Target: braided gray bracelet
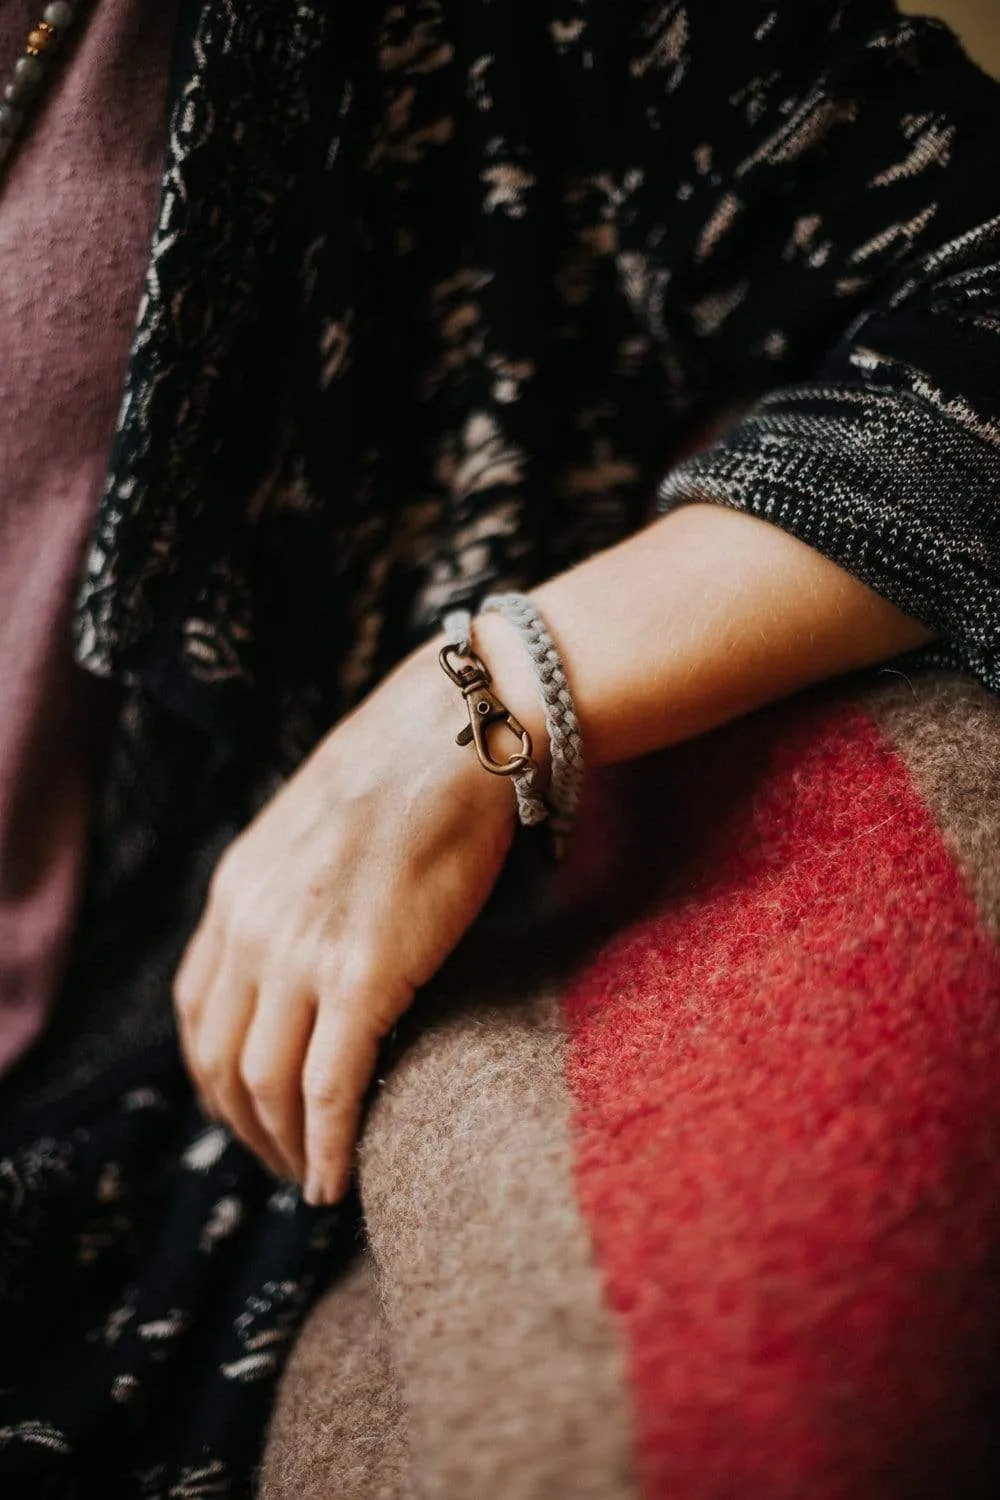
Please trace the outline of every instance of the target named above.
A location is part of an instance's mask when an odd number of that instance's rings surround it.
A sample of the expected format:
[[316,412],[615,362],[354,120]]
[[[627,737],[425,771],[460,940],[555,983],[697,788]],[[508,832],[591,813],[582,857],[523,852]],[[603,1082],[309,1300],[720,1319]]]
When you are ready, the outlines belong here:
[[[512,593],[488,596],[479,611],[500,613],[518,630],[527,647],[540,690],[550,747],[551,781],[547,800],[536,790],[537,766],[531,760],[512,772],[520,822],[531,827],[549,818],[557,856],[575,823],[581,797],[584,769],[582,734],[560,654],[531,600],[525,595]],[[456,682],[462,683],[462,676],[447,662],[448,650],[469,658],[487,675],[472,646],[472,615],[466,610],[452,611],[442,623],[450,646],[442,655],[442,664]],[[489,714],[491,705],[483,693],[479,711]],[[521,733],[521,726],[513,719],[509,726]],[[469,730],[465,730],[459,742],[468,742]],[[496,718],[508,712],[500,705]],[[490,763],[488,769],[500,769]],[[474,697],[481,697],[476,687]]]
[[[549,810],[537,786],[538,765],[533,761],[528,761],[523,768],[510,772],[515,792],[519,820],[523,826],[534,826],[545,821],[549,816]],[[444,618],[443,627],[450,646],[459,656],[470,657],[476,661],[472,640],[472,615],[466,610],[455,610]],[[466,742],[470,733],[467,729],[459,738],[460,743]],[[490,706],[486,694],[482,694],[487,712]],[[450,676],[455,674],[446,667]],[[516,732],[520,732],[521,726],[517,725]]]
[[548,799],[553,833],[558,848],[563,844],[576,822],[583,788],[584,764],[582,733],[560,654],[533,602],[528,596],[512,592],[487,596],[480,606],[480,613],[499,613],[517,629],[529,653],[541,694],[550,748],[551,778]]

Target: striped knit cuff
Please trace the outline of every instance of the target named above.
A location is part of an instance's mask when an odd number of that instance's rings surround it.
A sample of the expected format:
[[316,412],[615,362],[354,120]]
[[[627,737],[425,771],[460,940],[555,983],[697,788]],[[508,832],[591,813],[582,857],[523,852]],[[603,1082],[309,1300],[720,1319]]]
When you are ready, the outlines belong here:
[[986,439],[974,424],[908,392],[843,384],[789,387],[771,394],[717,443],[681,463],[664,480],[659,491],[662,512],[694,500],[716,501],[775,523],[815,548],[903,611],[941,633],[941,642],[907,658],[964,669],[1000,693],[1000,445]]

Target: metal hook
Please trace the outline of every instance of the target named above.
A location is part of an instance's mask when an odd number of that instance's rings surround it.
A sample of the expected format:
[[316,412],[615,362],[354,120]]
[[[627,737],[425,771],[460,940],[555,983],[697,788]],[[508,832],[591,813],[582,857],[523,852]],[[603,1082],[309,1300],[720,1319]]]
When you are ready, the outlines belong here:
[[[461,690],[469,711],[469,723],[457,736],[456,743],[461,746],[474,745],[480,765],[491,774],[510,777],[528,769],[532,763],[532,741],[529,733],[493,692],[491,675],[479,657],[470,652],[465,666],[453,665],[450,658],[463,656],[455,645],[447,645],[439,652],[439,660],[446,673]],[[501,723],[521,741],[521,751],[504,761],[497,761],[489,751],[488,732],[491,725]]]

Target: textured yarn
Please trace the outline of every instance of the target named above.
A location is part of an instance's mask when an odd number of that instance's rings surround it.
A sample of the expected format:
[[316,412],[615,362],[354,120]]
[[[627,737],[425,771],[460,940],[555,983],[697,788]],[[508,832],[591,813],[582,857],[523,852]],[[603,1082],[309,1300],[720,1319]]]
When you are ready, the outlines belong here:
[[[538,789],[538,765],[533,763],[526,768],[516,772],[510,777],[515,793],[519,822],[526,827],[536,826],[548,820],[549,810],[546,801]],[[473,649],[473,627],[471,611],[458,610],[449,613],[444,620],[444,630],[460,655],[468,655]]]
[[583,789],[584,761],[582,733],[561,656],[544,622],[530,599],[522,594],[488,595],[479,608],[481,613],[498,612],[518,630],[532,663],[543,704],[550,751],[551,781],[548,798],[553,832],[560,846],[575,825]]
[[[525,911],[523,879],[422,999],[387,1057],[363,1143],[361,1180],[376,1302],[351,1356],[378,1412],[402,1413],[387,1432],[385,1462],[357,1466],[400,1485],[374,1494],[546,1500],[994,1500],[1000,1489],[996,1394],[1000,1386],[1000,960],[997,949],[997,758],[1000,706],[971,682],[870,673],[631,766],[592,774],[580,827],[546,910]],[[351,1282],[319,1309],[291,1366],[272,1437],[267,1500],[323,1495],[323,1463],[355,1464],[378,1436],[335,1382],[325,1418],[321,1395],[357,1299]]]
[[1000,1118],[994,1104],[1000,1055],[1000,962],[930,814],[907,781],[904,765],[863,718],[777,713],[673,756],[671,778],[681,788],[670,831],[684,855],[655,915],[622,932],[566,994],[570,1082],[578,1104],[577,1186],[610,1299],[627,1333],[645,1494],[707,1500],[754,1494],[773,1500],[917,1500],[996,1495],[1000,1481],[994,1400],[1000,1369],[1000,1279],[997,1275]]

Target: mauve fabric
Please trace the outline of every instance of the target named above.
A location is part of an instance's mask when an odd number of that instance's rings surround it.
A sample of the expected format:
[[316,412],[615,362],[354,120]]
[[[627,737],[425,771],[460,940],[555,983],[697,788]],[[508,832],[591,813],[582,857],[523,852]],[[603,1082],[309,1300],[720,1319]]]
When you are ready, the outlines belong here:
[[[10,1065],[38,1034],[58,987],[70,945],[84,862],[97,747],[111,710],[111,690],[72,664],[67,628],[76,577],[104,478],[153,225],[165,140],[164,114],[170,38],[176,9],[170,1],[98,0],[74,48],[58,62],[54,85],[14,162],[0,198],[0,644],[0,1070]],[[8,0],[0,9],[0,69],[6,75],[40,9],[37,0]]]

